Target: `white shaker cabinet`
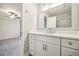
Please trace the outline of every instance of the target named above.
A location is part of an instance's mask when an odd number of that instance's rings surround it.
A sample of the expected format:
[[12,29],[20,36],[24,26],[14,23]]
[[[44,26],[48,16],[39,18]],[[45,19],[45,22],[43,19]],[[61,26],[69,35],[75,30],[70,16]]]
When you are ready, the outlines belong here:
[[41,35],[29,34],[29,51],[30,55],[41,56],[60,56],[60,39],[58,38],[47,36]]
[[36,40],[35,41],[35,55],[38,56],[44,56],[45,55],[44,52],[45,54],[44,47],[44,43],[40,41]]
[[35,35],[35,55],[42,56],[60,56],[60,39],[55,37],[53,37],[42,35]]
[[62,56],[79,56],[79,51],[77,50],[72,49],[68,48],[62,47]]
[[79,56],[79,41],[74,39],[75,40],[66,39],[62,39],[62,40],[61,44],[62,43],[61,49],[62,49],[61,51],[62,53],[61,52],[62,56]]
[[45,52],[46,56],[60,56],[60,46],[53,44],[49,43],[45,43]]
[[29,37],[29,51],[31,55],[36,56],[79,56],[79,40],[70,38],[57,37],[44,35],[38,34],[30,34]]
[[35,55],[40,56],[60,56],[60,46],[55,45],[55,44],[43,42],[38,40],[35,40]]

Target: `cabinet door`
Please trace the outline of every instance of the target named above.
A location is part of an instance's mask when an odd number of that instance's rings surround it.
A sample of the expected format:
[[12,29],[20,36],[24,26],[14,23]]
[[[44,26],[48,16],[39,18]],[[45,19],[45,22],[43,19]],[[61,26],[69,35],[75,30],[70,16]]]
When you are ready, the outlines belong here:
[[60,46],[48,43],[46,43],[45,46],[45,54],[48,56],[60,56]]
[[77,50],[72,49],[68,48],[62,47],[62,56],[79,56],[79,51]]
[[35,40],[35,55],[38,56],[44,56],[45,55],[44,52],[44,45],[42,41]]

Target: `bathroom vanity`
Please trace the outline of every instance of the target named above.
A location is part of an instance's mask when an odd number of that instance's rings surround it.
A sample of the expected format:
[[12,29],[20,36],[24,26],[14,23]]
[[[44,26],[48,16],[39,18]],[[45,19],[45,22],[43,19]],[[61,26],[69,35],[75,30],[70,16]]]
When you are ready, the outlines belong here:
[[[71,3],[73,4],[67,3],[63,4],[62,4],[52,8],[50,8],[46,10],[42,9],[44,10],[42,12],[41,9],[39,10],[38,15],[37,33],[33,32],[35,33],[30,32],[32,33],[29,33],[29,51],[30,55],[39,56],[79,56],[79,36],[77,32],[75,35],[75,32],[79,31],[79,18],[78,14],[79,16],[79,10],[78,12],[79,8],[79,4]],[[70,35],[70,31],[71,31],[73,32],[74,30],[74,34],[71,33]],[[64,33],[67,31],[67,34]],[[50,30],[50,31],[47,30],[51,29]],[[41,30],[42,32],[39,31]],[[48,33],[43,33],[46,32]]]
[[59,35],[55,34],[49,34],[35,33],[29,33],[29,51],[30,55],[37,56],[79,56],[79,37],[76,35],[67,35],[63,34],[65,35],[59,34],[61,35],[57,34]]

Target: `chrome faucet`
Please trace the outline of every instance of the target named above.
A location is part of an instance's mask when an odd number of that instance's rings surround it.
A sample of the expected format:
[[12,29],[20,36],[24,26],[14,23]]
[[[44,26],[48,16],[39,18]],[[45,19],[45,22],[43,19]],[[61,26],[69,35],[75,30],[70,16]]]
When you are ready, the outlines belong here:
[[53,33],[52,31],[53,35],[55,32],[55,28],[53,28]]
[[[53,35],[55,31],[54,28],[48,28],[48,30],[50,34],[53,33]],[[53,31],[52,32],[52,30],[53,30]]]

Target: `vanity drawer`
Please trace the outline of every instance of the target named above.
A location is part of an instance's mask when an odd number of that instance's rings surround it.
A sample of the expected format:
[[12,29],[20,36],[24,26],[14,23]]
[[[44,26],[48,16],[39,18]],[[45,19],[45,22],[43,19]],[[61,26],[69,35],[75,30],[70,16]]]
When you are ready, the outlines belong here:
[[76,49],[79,49],[79,41],[66,39],[62,39],[62,46],[68,47]]
[[60,45],[60,38],[55,37],[51,36],[39,35],[35,35],[35,39],[38,40],[39,40],[52,43]]
[[77,50],[72,49],[68,48],[62,47],[62,56],[79,56],[79,51]]
[[33,39],[29,39],[29,46],[34,46],[34,40]]

